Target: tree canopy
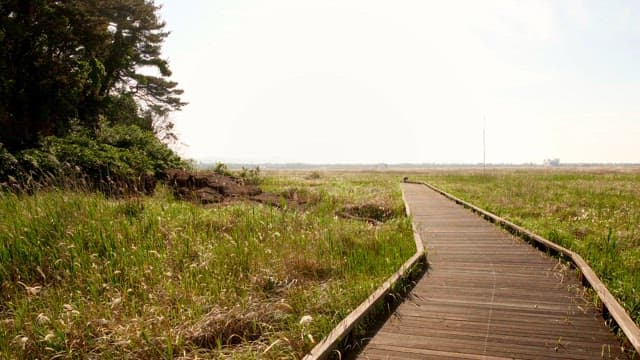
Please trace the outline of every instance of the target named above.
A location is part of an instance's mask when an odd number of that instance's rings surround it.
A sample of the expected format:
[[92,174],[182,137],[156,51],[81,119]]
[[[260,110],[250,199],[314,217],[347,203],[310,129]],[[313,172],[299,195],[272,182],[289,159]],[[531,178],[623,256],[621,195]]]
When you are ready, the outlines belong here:
[[48,135],[65,136],[75,123],[91,131],[98,131],[100,119],[104,118],[113,124],[134,125],[169,137],[173,136],[167,114],[185,105],[180,98],[182,92],[170,78],[171,74],[168,63],[161,55],[161,46],[168,33],[164,30],[165,24],[158,16],[159,7],[149,0],[3,0],[0,4],[0,142],[9,150],[16,151],[32,147]]

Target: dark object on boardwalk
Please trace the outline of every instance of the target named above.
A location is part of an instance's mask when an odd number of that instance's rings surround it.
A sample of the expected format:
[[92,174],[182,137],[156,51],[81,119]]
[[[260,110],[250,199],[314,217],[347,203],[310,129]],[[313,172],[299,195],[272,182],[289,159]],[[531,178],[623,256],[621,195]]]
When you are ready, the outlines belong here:
[[406,175],[403,179],[403,182],[406,183],[409,181],[409,177],[407,176]]

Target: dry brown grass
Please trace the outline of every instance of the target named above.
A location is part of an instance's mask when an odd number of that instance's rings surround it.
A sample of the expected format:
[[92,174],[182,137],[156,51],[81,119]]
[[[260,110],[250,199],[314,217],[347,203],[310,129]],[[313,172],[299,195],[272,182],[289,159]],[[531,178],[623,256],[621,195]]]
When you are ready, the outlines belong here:
[[185,330],[182,334],[187,341],[199,347],[209,349],[218,349],[227,346],[253,342],[268,335],[274,329],[272,324],[276,323],[287,315],[279,309],[283,308],[264,302],[253,302],[226,308],[215,307],[196,323]]
[[325,259],[304,256],[303,254],[292,254],[286,261],[285,267],[287,268],[291,277],[299,281],[323,281],[331,277],[332,273],[332,266],[327,263]]

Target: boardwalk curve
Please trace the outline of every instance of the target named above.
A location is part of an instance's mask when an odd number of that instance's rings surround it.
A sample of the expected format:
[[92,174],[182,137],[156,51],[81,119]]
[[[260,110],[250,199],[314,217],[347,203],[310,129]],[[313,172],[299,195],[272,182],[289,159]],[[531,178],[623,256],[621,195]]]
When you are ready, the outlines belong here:
[[416,285],[411,295],[384,324],[359,355],[361,359],[565,359],[625,359],[616,337],[612,334],[595,307],[581,296],[583,287],[575,274],[564,269],[561,263],[500,229],[427,187],[417,184],[403,184],[403,191],[416,227],[425,243],[428,255],[429,271]]

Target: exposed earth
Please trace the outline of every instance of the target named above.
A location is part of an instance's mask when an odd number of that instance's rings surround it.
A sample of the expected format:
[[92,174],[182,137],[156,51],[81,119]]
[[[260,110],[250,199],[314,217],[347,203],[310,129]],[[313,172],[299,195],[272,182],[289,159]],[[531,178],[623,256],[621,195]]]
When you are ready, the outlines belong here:
[[[282,194],[276,194],[262,191],[257,185],[246,184],[244,179],[239,177],[224,175],[212,171],[202,172],[193,172],[182,170],[172,170],[167,173],[168,183],[172,188],[175,198],[203,205],[227,203],[239,201],[246,201],[265,204],[277,207],[283,207],[303,209],[312,204],[313,200],[301,198],[297,192],[289,191]],[[348,205],[335,212],[340,217],[368,222],[373,225],[378,225],[387,221],[396,215],[390,208],[376,204],[362,204],[358,205]]]
[[241,178],[219,174],[214,172],[192,172],[181,170],[172,170],[167,173],[168,183],[172,188],[176,198],[200,204],[212,204],[244,200],[272,205],[278,207],[282,206],[284,201],[282,197],[275,194],[264,192],[258,187],[254,185],[248,184]]

